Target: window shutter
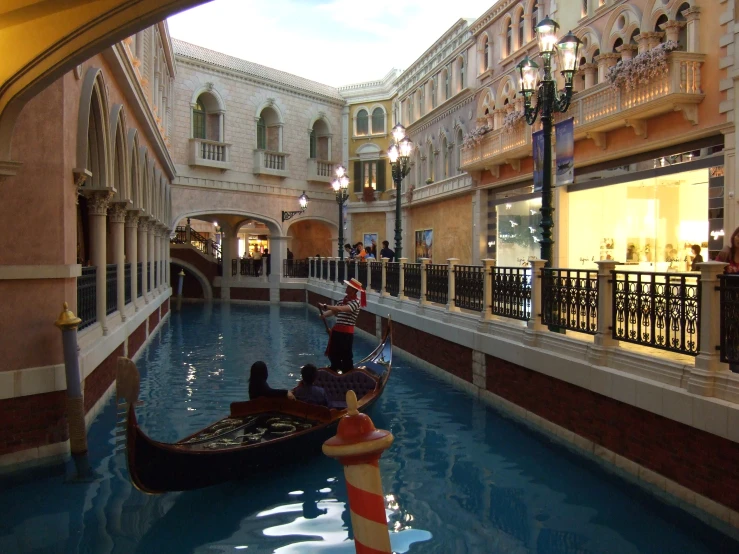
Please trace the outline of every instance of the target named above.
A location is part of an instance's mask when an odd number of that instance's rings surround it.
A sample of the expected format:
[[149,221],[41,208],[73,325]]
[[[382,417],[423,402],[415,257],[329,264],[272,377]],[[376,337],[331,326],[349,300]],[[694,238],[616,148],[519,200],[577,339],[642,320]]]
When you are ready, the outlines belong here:
[[314,160],[317,156],[316,155],[316,137],[315,130],[312,130],[310,134],[309,151],[309,157]]
[[379,160],[377,163],[377,191],[384,192],[386,189],[386,160]]
[[354,161],[354,172],[353,176],[354,180],[354,192],[358,193],[362,193],[362,185],[363,181],[361,173],[362,166],[361,161]]

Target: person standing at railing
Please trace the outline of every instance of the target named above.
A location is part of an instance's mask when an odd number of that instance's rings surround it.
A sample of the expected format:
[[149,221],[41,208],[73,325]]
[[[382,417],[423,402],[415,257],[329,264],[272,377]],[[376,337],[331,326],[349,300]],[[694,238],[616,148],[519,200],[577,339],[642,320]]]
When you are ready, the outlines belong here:
[[724,262],[729,264],[725,269],[725,273],[730,274],[739,274],[739,227],[737,227],[731,236],[729,245],[724,247],[719,253],[716,258],[716,261]]
[[[345,297],[337,305],[318,304],[320,312],[320,317],[324,319],[336,314],[336,322],[330,332],[326,353],[331,362],[331,369],[337,371],[347,371],[353,369],[353,345],[354,329],[361,308],[366,307],[366,293],[358,280],[353,278],[348,281],[343,281],[347,288]],[[358,293],[362,296],[357,298]]]
[[383,247],[380,253],[380,258],[388,258],[388,263],[392,263],[394,260],[395,254],[393,250],[389,248],[389,241],[386,240],[382,242]]
[[254,270],[255,276],[259,276],[261,271],[262,265],[262,255],[261,251],[256,247],[253,255],[254,265]]

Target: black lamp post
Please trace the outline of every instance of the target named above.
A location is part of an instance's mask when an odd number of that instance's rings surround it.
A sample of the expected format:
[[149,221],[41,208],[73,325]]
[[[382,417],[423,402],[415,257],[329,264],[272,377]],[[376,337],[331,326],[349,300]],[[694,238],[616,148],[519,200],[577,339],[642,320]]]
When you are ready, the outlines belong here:
[[[551,155],[552,133],[552,117],[555,112],[566,112],[569,107],[573,92],[573,79],[578,63],[578,52],[581,42],[571,31],[557,43],[556,35],[559,25],[547,17],[536,25],[537,38],[539,45],[539,54],[543,61],[543,76],[539,79],[539,66],[527,57],[517,66],[521,80],[521,92],[524,97],[524,111],[527,123],[533,125],[538,115],[541,119],[544,139],[541,221],[542,234],[541,247],[541,258],[546,260],[546,266],[551,266],[552,256],[552,229],[554,225],[552,214],[554,210],[552,203],[552,159]],[[552,57],[560,54],[561,72],[565,80],[565,91],[556,91],[556,82],[552,74]],[[532,98],[536,92],[536,106],[532,106]]]
[[336,200],[339,207],[339,228],[338,249],[339,259],[344,260],[344,239],[343,235],[344,223],[344,218],[343,207],[349,197],[349,193],[348,189],[349,181],[345,167],[341,165],[336,165],[335,172],[336,177],[331,184],[336,196]]
[[410,166],[409,162],[411,153],[413,148],[413,143],[406,135],[406,130],[403,125],[398,124],[393,128],[392,132],[395,143],[391,145],[387,152],[391,163],[393,180],[396,192],[395,243],[395,258],[396,260],[402,257],[401,195],[401,187],[402,179],[410,172]]
[[286,221],[297,215],[303,214],[307,208],[309,198],[307,196],[304,191],[299,198],[300,210],[292,211],[282,211],[282,222]]

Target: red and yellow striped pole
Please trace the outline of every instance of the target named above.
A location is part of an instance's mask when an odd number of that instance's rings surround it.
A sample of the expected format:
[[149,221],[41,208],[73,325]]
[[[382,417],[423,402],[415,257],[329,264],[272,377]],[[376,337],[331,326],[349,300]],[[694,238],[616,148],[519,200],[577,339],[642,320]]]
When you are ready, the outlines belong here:
[[346,395],[348,412],[340,421],[336,435],[325,442],[322,451],[328,456],[339,460],[344,467],[356,553],[361,554],[391,554],[391,548],[379,467],[379,460],[382,454],[393,443],[393,435],[388,431],[376,429],[368,415],[358,413],[356,394],[349,390]]

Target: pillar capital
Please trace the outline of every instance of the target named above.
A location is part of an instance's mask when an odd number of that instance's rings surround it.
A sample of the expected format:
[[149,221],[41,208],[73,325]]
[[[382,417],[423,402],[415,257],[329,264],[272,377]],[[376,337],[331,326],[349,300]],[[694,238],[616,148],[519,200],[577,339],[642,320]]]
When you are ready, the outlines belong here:
[[128,204],[121,202],[114,202],[109,204],[108,211],[108,217],[112,223],[125,223],[126,218],[127,214],[127,208]]
[[125,222],[127,228],[136,228],[139,226],[140,212],[137,210],[134,211],[130,210],[126,213]]
[[109,190],[95,190],[84,193],[87,199],[88,211],[90,215],[107,215],[108,206],[113,195],[113,192]]

